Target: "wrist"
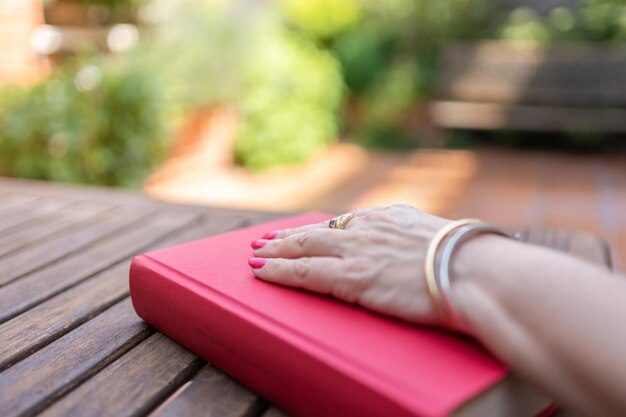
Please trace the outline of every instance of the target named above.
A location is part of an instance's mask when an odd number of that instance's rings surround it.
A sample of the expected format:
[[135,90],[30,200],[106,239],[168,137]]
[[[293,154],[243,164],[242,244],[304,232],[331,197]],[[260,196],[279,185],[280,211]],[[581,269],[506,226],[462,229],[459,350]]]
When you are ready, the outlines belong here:
[[506,287],[507,276],[511,275],[507,271],[507,260],[519,253],[519,246],[524,244],[503,236],[486,234],[476,236],[461,245],[450,265],[450,274],[451,286],[455,302],[455,307],[463,319],[469,324],[470,328],[475,329],[480,326],[480,321],[484,319],[482,312],[486,306],[495,303],[499,304],[499,300],[503,295],[503,291]]

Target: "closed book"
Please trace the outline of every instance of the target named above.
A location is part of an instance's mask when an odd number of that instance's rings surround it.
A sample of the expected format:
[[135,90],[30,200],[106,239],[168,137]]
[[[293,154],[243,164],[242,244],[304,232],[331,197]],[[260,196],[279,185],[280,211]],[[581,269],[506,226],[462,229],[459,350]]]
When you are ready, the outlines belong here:
[[403,417],[478,416],[535,416],[545,410],[549,402],[508,372],[506,368],[474,340],[448,332],[399,321],[329,297],[265,282],[254,277],[247,262],[251,254],[250,243],[269,231],[322,221],[329,218],[328,214],[313,212],[279,220],[140,255],[133,259],[130,271],[130,288],[133,305],[138,315],[156,328],[294,416],[390,416]]

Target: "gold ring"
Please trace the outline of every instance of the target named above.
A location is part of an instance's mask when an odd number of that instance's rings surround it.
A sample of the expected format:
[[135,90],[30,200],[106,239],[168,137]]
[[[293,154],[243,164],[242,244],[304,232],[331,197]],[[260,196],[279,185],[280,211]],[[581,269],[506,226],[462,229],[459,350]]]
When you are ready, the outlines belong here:
[[355,217],[355,213],[348,213],[336,217],[330,220],[329,224],[329,228],[334,229],[345,229],[345,228],[349,222],[351,220]]

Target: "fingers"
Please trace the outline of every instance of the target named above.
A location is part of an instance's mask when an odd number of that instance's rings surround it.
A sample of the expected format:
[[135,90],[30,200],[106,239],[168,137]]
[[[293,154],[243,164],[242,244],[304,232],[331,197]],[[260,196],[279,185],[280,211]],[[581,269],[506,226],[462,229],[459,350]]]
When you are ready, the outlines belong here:
[[341,281],[343,274],[343,265],[341,259],[332,257],[314,257],[310,258],[288,259],[277,258],[269,259],[252,258],[250,261],[254,275],[258,278],[275,283],[300,288],[325,294],[332,294],[334,286]]
[[266,240],[262,239],[252,243],[254,257],[273,258],[295,258],[315,256],[320,256],[339,257],[343,256],[346,246],[350,243],[351,235],[350,231],[317,228],[311,228],[299,233],[287,236],[283,239]]
[[[292,235],[300,233],[314,229],[320,229],[329,228],[329,220],[317,223],[293,228],[274,231],[267,233],[264,237],[264,239],[273,239],[278,238],[282,239]],[[380,207],[375,206],[371,207],[354,209],[347,213],[354,213],[356,217],[348,223],[348,226],[353,222],[358,220],[358,217],[373,211],[381,209]]]
[[271,232],[265,235],[264,238],[273,239],[283,239],[289,236],[297,234],[302,233],[315,229],[329,229],[329,220],[323,222],[306,225],[294,228],[286,229],[279,230]]

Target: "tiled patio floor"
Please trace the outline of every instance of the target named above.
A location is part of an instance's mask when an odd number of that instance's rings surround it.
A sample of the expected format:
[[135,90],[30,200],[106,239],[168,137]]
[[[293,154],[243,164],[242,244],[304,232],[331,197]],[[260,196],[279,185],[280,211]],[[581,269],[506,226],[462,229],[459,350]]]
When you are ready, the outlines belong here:
[[475,217],[506,225],[531,225],[580,229],[599,234],[611,243],[617,268],[623,269],[626,264],[626,155],[572,155],[557,153],[483,149],[472,151],[454,151],[422,150],[405,153],[371,152],[346,145],[331,153],[321,156],[303,168],[253,175],[244,172],[184,167],[184,175],[162,178],[147,189],[150,194],[171,200],[259,209],[288,210],[321,209],[339,213],[353,207],[406,202],[432,213],[452,218]]

